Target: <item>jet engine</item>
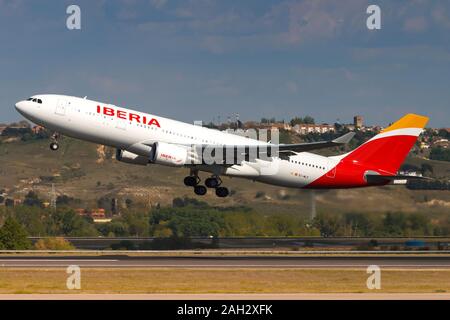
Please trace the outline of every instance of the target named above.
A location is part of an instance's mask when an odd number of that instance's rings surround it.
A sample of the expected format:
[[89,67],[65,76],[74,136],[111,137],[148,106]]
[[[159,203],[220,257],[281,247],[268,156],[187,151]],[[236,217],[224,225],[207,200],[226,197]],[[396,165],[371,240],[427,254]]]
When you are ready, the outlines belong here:
[[150,162],[153,163],[169,166],[182,166],[186,164],[188,159],[188,149],[181,146],[166,143],[162,142],[155,142],[152,147],[149,158]]
[[126,163],[140,165],[146,165],[149,163],[149,159],[147,157],[139,155],[136,154],[125,150],[117,149],[116,152],[116,159],[119,161]]

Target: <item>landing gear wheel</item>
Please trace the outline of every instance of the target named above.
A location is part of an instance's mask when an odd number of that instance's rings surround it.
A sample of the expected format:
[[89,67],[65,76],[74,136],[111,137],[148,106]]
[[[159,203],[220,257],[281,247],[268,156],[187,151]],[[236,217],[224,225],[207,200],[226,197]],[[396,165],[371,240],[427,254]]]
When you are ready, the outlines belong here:
[[54,142],[51,142],[49,146],[52,151],[55,151],[59,149],[59,147],[58,143]]
[[219,197],[227,197],[229,194],[229,190],[225,187],[217,187],[216,190],[216,195]]
[[196,195],[198,195],[202,196],[206,194],[207,192],[207,188],[204,186],[202,185],[198,185],[194,187],[194,191]]
[[51,137],[52,142],[51,142],[49,146],[52,151],[55,151],[59,149],[58,141],[59,135],[60,137],[59,133],[55,132],[54,132]]
[[194,176],[188,176],[184,178],[184,184],[187,186],[193,187],[197,185],[199,181],[198,177]]
[[219,179],[216,177],[210,177],[205,180],[205,185],[209,188],[217,188],[221,183],[220,179]]

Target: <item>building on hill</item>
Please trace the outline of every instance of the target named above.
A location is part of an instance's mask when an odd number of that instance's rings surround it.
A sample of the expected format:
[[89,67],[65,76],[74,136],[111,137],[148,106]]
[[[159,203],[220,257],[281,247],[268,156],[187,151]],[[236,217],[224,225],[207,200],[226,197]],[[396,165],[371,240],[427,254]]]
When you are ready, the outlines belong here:
[[96,219],[101,219],[106,217],[106,214],[105,209],[101,208],[97,208],[99,209],[92,209],[89,214],[91,218]]
[[447,139],[433,139],[432,146],[433,147],[440,147],[445,149],[449,148],[450,144],[449,140]]
[[364,121],[363,116],[357,115],[355,117],[354,115],[354,120],[353,125],[354,123],[355,128],[362,128],[364,125]]
[[82,208],[78,208],[74,210],[78,215],[83,216],[87,216],[93,219],[94,223],[101,223],[110,222],[111,220],[112,219],[106,217],[106,210],[103,208],[98,208],[89,210]]
[[266,128],[270,130],[285,130],[290,131],[292,128],[290,124],[289,123],[285,123],[277,122],[278,123],[273,123],[266,126],[263,126],[263,128]]
[[373,132],[377,133],[381,131],[383,128],[380,126],[364,126],[362,129],[363,132]]
[[248,121],[244,123],[244,128],[247,129],[256,129],[260,127],[260,123],[258,122],[252,121]]
[[355,125],[353,124],[345,124],[342,126],[350,131],[354,131],[355,129]]
[[336,128],[332,125],[326,124],[297,124],[291,129],[296,133],[301,135],[305,135],[309,133],[321,133],[334,132]]
[[35,126],[33,126],[32,129],[33,134],[37,134],[45,130],[45,128],[41,126],[37,125]]
[[97,208],[99,209],[92,209],[90,213],[90,217],[93,219],[94,223],[106,223],[111,221],[111,219],[106,217],[106,214],[105,209],[101,208]]

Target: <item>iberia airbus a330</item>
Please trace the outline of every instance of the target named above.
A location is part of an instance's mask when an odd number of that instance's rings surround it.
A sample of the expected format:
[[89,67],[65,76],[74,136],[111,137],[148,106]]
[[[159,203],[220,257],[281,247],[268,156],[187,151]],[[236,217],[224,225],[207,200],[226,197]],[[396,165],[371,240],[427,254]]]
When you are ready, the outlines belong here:
[[[308,152],[317,149],[332,147],[348,143],[355,133],[350,132],[334,140],[309,143],[291,144],[276,144],[173,120],[137,111],[76,97],[60,95],[36,95],[28,99],[17,103],[15,107],[23,116],[35,123],[55,132],[50,148],[57,151],[59,134],[117,148],[116,159],[122,162],[139,165],[157,164],[175,167],[185,167],[190,169],[190,175],[184,178],[185,185],[193,188],[197,195],[207,194],[207,188],[214,189],[217,196],[227,197],[230,191],[222,185],[220,175],[245,178],[279,186],[316,189],[339,188],[350,188],[385,185],[399,179],[409,179],[413,177],[397,175],[399,168],[428,121],[428,117],[412,114],[406,115],[354,150],[343,155],[327,157]],[[212,174],[202,184],[198,174],[199,170]],[[200,155],[206,151],[213,159],[213,163]]]

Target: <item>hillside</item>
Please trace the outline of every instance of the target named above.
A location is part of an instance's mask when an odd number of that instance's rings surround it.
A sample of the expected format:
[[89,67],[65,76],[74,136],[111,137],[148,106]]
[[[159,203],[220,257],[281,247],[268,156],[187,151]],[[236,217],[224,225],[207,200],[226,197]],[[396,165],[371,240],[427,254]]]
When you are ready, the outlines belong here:
[[[58,195],[65,195],[81,200],[79,207],[96,207],[98,198],[118,198],[120,206],[128,198],[143,206],[170,205],[174,197],[195,197],[192,190],[184,186],[183,179],[188,173],[188,169],[174,169],[156,165],[150,165],[146,167],[124,164],[114,160],[114,150],[65,137],[61,140],[59,152],[50,152],[47,139],[27,141],[3,141],[0,146],[0,189],[5,189],[9,198],[23,198],[28,191],[35,190],[42,199],[49,199],[52,182]],[[352,212],[386,212],[391,211],[418,212],[434,215],[450,212],[450,191],[422,190],[418,191],[410,190],[402,186],[387,186],[365,189],[316,191],[317,212],[339,213]],[[259,212],[268,214],[280,212],[308,216],[310,211],[310,191],[281,188],[236,178],[231,179],[226,177],[222,180],[232,191],[232,196],[224,199],[218,198],[211,192],[201,199],[213,205],[225,206],[244,205],[253,208]],[[413,158],[406,161],[419,166],[424,162],[432,165],[437,176],[450,176],[450,163]]]

